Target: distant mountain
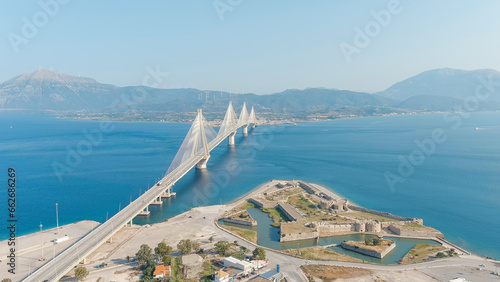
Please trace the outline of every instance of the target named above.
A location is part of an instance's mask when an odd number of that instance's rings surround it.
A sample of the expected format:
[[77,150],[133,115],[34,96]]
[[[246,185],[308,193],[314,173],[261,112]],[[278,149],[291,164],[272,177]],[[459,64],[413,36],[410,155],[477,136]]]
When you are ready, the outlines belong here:
[[[343,90],[322,88],[292,89],[270,95],[238,94],[216,91],[203,91],[196,89],[158,89],[140,86],[117,87],[113,85],[100,83],[90,78],[82,78],[48,70],[38,70],[34,72],[20,75],[0,84],[0,110],[4,109],[52,111],[80,115],[116,117],[117,109],[125,110],[126,114],[138,116],[144,119],[170,119],[174,116],[178,120],[191,117],[197,108],[202,108],[207,117],[220,118],[227,107],[228,102],[232,101],[235,108],[239,109],[244,102],[269,117],[290,118],[330,118],[340,116],[354,116],[399,113],[411,111],[450,111],[464,98],[475,93],[476,86],[480,85],[479,76],[490,78],[495,82],[500,81],[500,73],[493,70],[468,71],[448,69],[440,69],[425,72],[395,84],[383,92],[372,94]],[[479,110],[500,110],[500,90],[490,100],[481,103]],[[142,99],[136,100],[137,92]]]
[[390,99],[371,94],[334,89],[312,88],[301,90],[288,90],[280,93],[269,95],[241,94],[231,94],[226,92],[212,91],[202,91],[195,89],[158,89],[139,86],[119,87],[107,84],[102,84],[90,78],[82,78],[48,70],[38,70],[32,73],[24,74],[13,78],[0,85],[0,109],[48,110],[59,111],[74,111],[111,112],[117,108],[116,104],[123,104],[128,101],[139,91],[144,94],[144,98],[132,105],[136,111],[141,112],[149,111],[170,113],[193,112],[198,108],[206,109],[210,112],[224,112],[230,99],[237,108],[245,102],[259,109],[279,114],[304,115],[320,111],[327,112],[340,107],[365,107],[369,106],[378,107],[389,106],[396,103]]
[[[492,80],[498,82],[500,81],[500,72],[493,70],[486,69],[469,71],[445,68],[427,71],[397,83],[386,90],[375,94],[385,97],[400,101],[403,101],[412,97],[419,96],[432,96],[449,97],[457,99],[462,99],[470,95],[474,95],[476,87],[481,84],[479,77],[487,78],[491,76]],[[500,95],[494,95],[491,99],[500,101]],[[439,102],[443,102],[447,99],[440,99]],[[430,103],[438,100],[431,100]],[[496,91],[500,93],[500,89]]]
[[91,109],[97,109],[108,103],[109,104],[116,95],[117,87],[112,85],[99,83],[93,79],[89,78],[82,78],[48,70],[38,70],[34,72],[20,75],[0,84],[0,108],[19,109],[51,110],[60,111],[65,111]]

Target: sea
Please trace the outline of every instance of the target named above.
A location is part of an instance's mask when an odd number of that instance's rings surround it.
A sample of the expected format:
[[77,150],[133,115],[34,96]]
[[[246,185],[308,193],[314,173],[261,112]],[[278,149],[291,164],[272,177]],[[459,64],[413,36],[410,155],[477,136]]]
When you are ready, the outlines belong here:
[[[424,224],[442,231],[446,239],[476,254],[500,259],[500,112],[476,112],[456,114],[434,114],[359,118],[281,125],[262,125],[250,130],[248,136],[237,133],[234,146],[228,146],[226,140],[213,150],[206,170],[192,170],[172,188],[177,197],[166,200],[162,206],[151,206],[151,216],[135,219],[133,223],[146,224],[160,222],[197,206],[229,203],[271,179],[299,179],[320,184],[361,206],[402,216],[423,218]],[[114,215],[163,177],[190,127],[188,123],[129,122],[59,119],[49,115],[34,115],[3,112],[0,116],[0,217],[2,226],[8,226],[8,219],[15,219],[17,236],[39,231],[42,223],[43,229],[56,227],[56,202],[58,211],[59,226],[85,220],[103,222]],[[12,218],[8,209],[8,168],[15,169],[15,211]],[[0,228],[0,241],[9,237],[7,228]]]

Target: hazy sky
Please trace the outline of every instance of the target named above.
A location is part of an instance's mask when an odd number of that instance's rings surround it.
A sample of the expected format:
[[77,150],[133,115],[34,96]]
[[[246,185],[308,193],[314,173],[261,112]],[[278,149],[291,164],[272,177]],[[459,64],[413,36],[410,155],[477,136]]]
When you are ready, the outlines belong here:
[[[115,84],[120,86],[158,83],[163,88],[191,87],[263,94],[281,91],[288,88],[327,87],[372,92],[380,91],[401,80],[430,69],[447,67],[465,69],[490,68],[500,70],[500,1],[433,1],[429,0],[409,1],[359,1],[227,0],[205,1],[62,1],[54,7],[55,0],[41,0],[40,3],[53,3],[46,8],[42,7],[38,1],[3,1],[0,13],[0,63],[0,82],[22,73],[33,71],[41,67],[71,74],[92,77],[100,82]],[[148,67],[170,74],[149,81]],[[346,57],[340,46],[350,46],[351,55]],[[378,24],[374,12],[391,17],[380,16]],[[360,40],[365,36],[370,40]]]

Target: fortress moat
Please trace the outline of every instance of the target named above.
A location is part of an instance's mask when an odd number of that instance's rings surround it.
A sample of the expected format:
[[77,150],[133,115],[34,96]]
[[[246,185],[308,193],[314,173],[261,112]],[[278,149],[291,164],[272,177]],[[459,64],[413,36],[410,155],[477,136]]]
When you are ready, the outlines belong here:
[[[351,203],[348,199],[341,197],[328,189],[319,185],[298,180],[272,180],[244,197],[219,219],[222,228],[230,225],[234,233],[235,228],[250,229],[256,232],[260,230],[258,243],[271,248],[285,250],[296,247],[321,246],[326,250],[351,255],[355,252],[361,254],[361,259],[373,262],[373,259],[363,258],[367,256],[382,260],[391,253],[397,252],[400,260],[409,252],[411,248],[401,254],[401,250],[394,251],[398,246],[394,241],[387,238],[415,239],[422,246],[422,239],[430,245],[438,245],[437,251],[449,250],[466,252],[446,242],[442,233],[435,229],[424,225],[423,218],[403,217],[385,212],[367,209]],[[268,227],[278,231],[271,231],[263,233],[279,233],[273,238],[264,238],[262,233],[264,227],[256,225],[268,223],[259,222],[259,218],[252,218],[257,212],[262,212],[268,215],[270,223]],[[350,238],[355,234],[363,235],[361,242]],[[430,252],[425,258],[434,259],[436,254]],[[338,242],[337,238],[347,238],[342,241]],[[336,242],[330,245],[324,241]],[[408,260],[398,262],[405,263],[412,261]],[[403,247],[408,249],[408,243]],[[390,258],[391,263],[395,258]]]

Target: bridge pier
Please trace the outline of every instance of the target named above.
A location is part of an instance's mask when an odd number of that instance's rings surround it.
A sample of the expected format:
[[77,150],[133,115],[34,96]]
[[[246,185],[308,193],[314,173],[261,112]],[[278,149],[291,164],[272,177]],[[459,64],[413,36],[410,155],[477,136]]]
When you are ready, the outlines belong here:
[[148,216],[150,213],[149,209],[149,205],[147,206],[146,206],[145,210],[142,210],[142,211],[138,213],[138,215],[143,216]]
[[243,135],[246,135],[244,136],[248,135],[248,125],[245,125],[241,128],[243,128]]
[[228,138],[228,144],[231,145],[235,145],[235,136],[236,132],[234,132],[230,134]]
[[199,161],[196,167],[198,169],[206,169],[207,166],[206,165],[210,156],[208,156]]
[[162,205],[163,201],[162,203],[161,197],[157,197],[154,201],[149,204],[154,205]]
[[133,223],[133,222],[132,218],[129,223],[129,227],[132,227]]
[[163,198],[167,198],[174,197],[176,196],[176,192],[171,192],[172,186],[168,186],[170,187],[167,187],[166,191],[161,194],[160,197]]
[[252,124],[252,128],[256,128],[256,124]]

